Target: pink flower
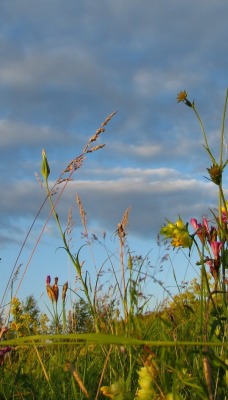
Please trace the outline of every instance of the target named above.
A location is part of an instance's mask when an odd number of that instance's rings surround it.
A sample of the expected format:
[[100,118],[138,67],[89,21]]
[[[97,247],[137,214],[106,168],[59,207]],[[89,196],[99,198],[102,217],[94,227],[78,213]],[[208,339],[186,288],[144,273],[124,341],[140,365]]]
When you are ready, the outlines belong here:
[[215,260],[218,260],[219,258],[219,254],[224,244],[223,242],[211,241],[210,244]]
[[224,211],[222,211],[222,219],[223,223],[227,223],[228,221],[227,217],[227,213]]
[[203,216],[202,223],[203,221],[203,226],[207,233],[209,233],[209,228],[207,219],[204,217]]
[[195,230],[195,231],[203,244],[205,242],[205,238],[209,236],[209,228],[207,219],[204,217],[203,216],[202,223],[203,224],[196,222],[198,221],[194,218],[192,218],[191,217],[190,222]]
[[216,268],[216,264],[215,266],[216,261],[208,258],[208,256],[205,261],[208,266],[209,266],[211,275],[212,275],[215,280],[217,279],[218,275],[218,268]]
[[190,222],[195,230],[196,231],[199,229],[201,224],[198,224],[196,219],[195,218],[191,218],[190,221]]

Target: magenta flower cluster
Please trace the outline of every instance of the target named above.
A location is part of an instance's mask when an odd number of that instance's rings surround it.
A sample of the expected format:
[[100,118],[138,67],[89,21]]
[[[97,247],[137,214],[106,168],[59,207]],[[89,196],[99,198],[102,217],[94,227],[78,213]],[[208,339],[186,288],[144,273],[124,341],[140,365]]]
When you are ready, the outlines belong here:
[[202,223],[198,223],[195,218],[191,218],[190,222],[194,229],[196,234],[199,238],[202,243],[208,250],[211,255],[206,257],[205,260],[206,264],[209,266],[212,276],[216,279],[218,278],[218,274],[220,265],[220,253],[224,245],[224,242],[217,240],[218,236],[218,233],[216,228],[212,226],[209,229],[208,221],[205,217],[202,219]]

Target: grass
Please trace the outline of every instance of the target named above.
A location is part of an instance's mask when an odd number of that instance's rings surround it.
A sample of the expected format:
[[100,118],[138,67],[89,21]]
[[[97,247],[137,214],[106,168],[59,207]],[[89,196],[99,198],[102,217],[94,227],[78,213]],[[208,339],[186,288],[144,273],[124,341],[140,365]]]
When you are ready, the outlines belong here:
[[[228,93],[225,101],[221,132],[220,159],[216,161],[209,146],[203,124],[194,103],[190,101],[185,91],[178,94],[178,101],[183,102],[195,113],[203,133],[204,146],[212,165],[208,169],[209,177],[218,189],[218,211],[211,211],[213,221],[212,225],[205,219],[201,222],[191,219],[192,228],[179,217],[175,222],[167,221],[160,233],[165,239],[165,243],[184,250],[190,258],[194,249],[198,254],[198,267],[201,271],[200,280],[195,279],[171,298],[166,287],[167,300],[148,312],[150,297],[144,293],[144,284],[151,278],[149,256],[134,256],[129,248],[127,228],[131,209],[127,208],[117,226],[116,235],[119,248],[113,252],[95,235],[90,236],[87,226],[86,213],[78,193],[76,197],[84,232],[85,244],[73,254],[69,239],[73,228],[73,218],[70,211],[67,226],[63,228],[58,211],[59,201],[74,173],[78,171],[88,155],[103,148],[104,144],[96,144],[115,113],[110,114],[87,143],[79,156],[75,157],[61,173],[53,187],[49,186],[50,169],[46,152],[42,151],[42,184],[46,191],[46,198],[37,214],[25,240],[22,249],[29,238],[30,233],[46,201],[50,201],[50,212],[20,279],[18,287],[14,289],[16,279],[20,274],[17,264],[20,254],[13,267],[10,278],[2,297],[1,305],[6,312],[1,315],[0,382],[0,399],[48,399],[52,400],[83,399],[149,400],[153,399],[168,400],[206,399],[213,400],[227,399],[228,386],[227,297],[227,279],[226,274],[228,253],[227,242],[228,213],[222,181],[222,176],[228,162],[224,159],[224,132]],[[61,286],[56,278],[47,277],[46,288],[49,301],[49,317],[40,311],[36,301],[31,295],[23,302],[17,298],[17,292],[48,222],[53,215],[62,240],[62,244],[74,269],[82,295],[75,294],[66,282]],[[85,245],[93,252],[91,245],[92,240],[100,244],[104,252],[106,261],[99,267],[95,283],[91,281],[89,273],[81,260],[81,254]],[[111,285],[105,290],[104,274],[108,271],[112,276]],[[3,307],[10,292],[10,310]],[[71,290],[73,299],[69,307],[66,300]],[[163,285],[156,277],[151,275],[158,284]],[[173,270],[175,276],[175,264]]]

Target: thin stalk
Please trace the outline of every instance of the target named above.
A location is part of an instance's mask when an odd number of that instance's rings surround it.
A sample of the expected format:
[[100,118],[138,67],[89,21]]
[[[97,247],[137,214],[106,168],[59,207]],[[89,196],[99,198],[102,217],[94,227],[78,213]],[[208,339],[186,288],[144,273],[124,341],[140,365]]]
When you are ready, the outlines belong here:
[[96,312],[93,305],[89,294],[87,285],[84,279],[83,278],[81,271],[81,267],[78,260],[78,256],[75,258],[72,254],[70,250],[64,233],[61,226],[58,215],[55,208],[55,205],[53,204],[51,192],[50,192],[47,179],[45,179],[46,188],[51,207],[51,211],[54,216],[64,244],[64,247],[72,263],[76,269],[78,275],[88,302],[89,304],[90,309],[94,319],[96,331],[99,332],[99,328],[97,323]]
[[[38,237],[31,253],[28,261],[25,267],[22,275],[16,290],[15,295],[16,296],[18,292],[24,277],[27,270],[29,266],[35,252],[37,248],[42,236],[51,217],[53,212],[53,210],[51,210],[44,224]],[[55,208],[58,203],[65,189],[68,182],[69,182],[70,178],[74,171],[72,171],[68,179],[65,180],[64,185],[61,190],[55,203],[54,206]],[[56,185],[56,184],[52,187],[54,188]],[[46,200],[48,197],[47,195]]]
[[39,361],[43,372],[46,380],[50,387],[53,392],[51,385],[50,384],[50,379],[44,365],[41,357],[38,350],[36,345],[35,344],[33,345]]
[[128,316],[128,312],[127,295],[127,291],[125,279],[125,274],[124,257],[124,244],[122,239],[120,236],[120,259],[122,275],[123,293],[123,298],[124,302],[123,307],[124,305],[124,313],[126,321],[127,321]]
[[222,122],[221,136],[220,147],[220,166],[224,165],[223,164],[223,156],[224,140],[225,124],[227,108],[228,98],[228,89],[227,89],[225,101],[223,113]]
[[[221,135],[220,146],[220,166],[222,169],[223,165],[223,155],[224,141],[225,123],[227,110],[228,96],[228,89],[227,89],[225,101],[224,106],[222,121]],[[223,296],[224,304],[228,303],[227,302],[226,293],[225,277],[226,261],[226,256],[224,247],[223,247],[221,252],[221,256],[222,264],[221,262],[222,270],[222,289],[224,292]],[[221,209],[223,204],[225,208],[227,213],[225,197],[222,188],[222,184],[221,182],[219,189],[220,189],[219,194],[219,221],[222,226],[222,211]],[[223,239],[221,236],[221,240]]]
[[205,143],[205,146],[208,150],[209,148],[208,142],[207,140],[207,136],[205,131],[204,126],[201,119],[199,114],[196,109],[194,103],[192,103],[192,107],[196,115],[200,125],[203,135]]

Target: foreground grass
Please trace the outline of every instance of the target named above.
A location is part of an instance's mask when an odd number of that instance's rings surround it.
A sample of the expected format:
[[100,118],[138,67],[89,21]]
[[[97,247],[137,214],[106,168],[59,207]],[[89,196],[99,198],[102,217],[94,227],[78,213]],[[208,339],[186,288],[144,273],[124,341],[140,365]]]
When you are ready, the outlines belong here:
[[[105,333],[57,334],[47,335],[19,336],[20,329],[16,338],[4,341],[4,345],[12,346],[12,350],[5,360],[0,370],[0,392],[3,399],[12,399],[16,398],[27,399],[103,399],[107,397],[121,399],[137,399],[140,395],[147,399],[208,399],[208,378],[203,367],[205,360],[205,347],[209,356],[210,378],[213,382],[214,398],[225,399],[227,386],[226,378],[227,368],[225,357],[225,351],[228,344],[223,342],[221,328],[224,318],[221,312],[220,299],[218,298],[218,306],[219,316],[211,313],[208,322],[208,342],[202,341],[201,328],[201,313],[199,297],[197,291],[197,283],[193,282],[192,286],[182,294],[177,296],[171,303],[148,315],[135,316],[131,322],[131,330],[126,328],[128,321],[115,320],[111,321]],[[106,396],[101,393],[101,387],[107,387],[102,391]]]

